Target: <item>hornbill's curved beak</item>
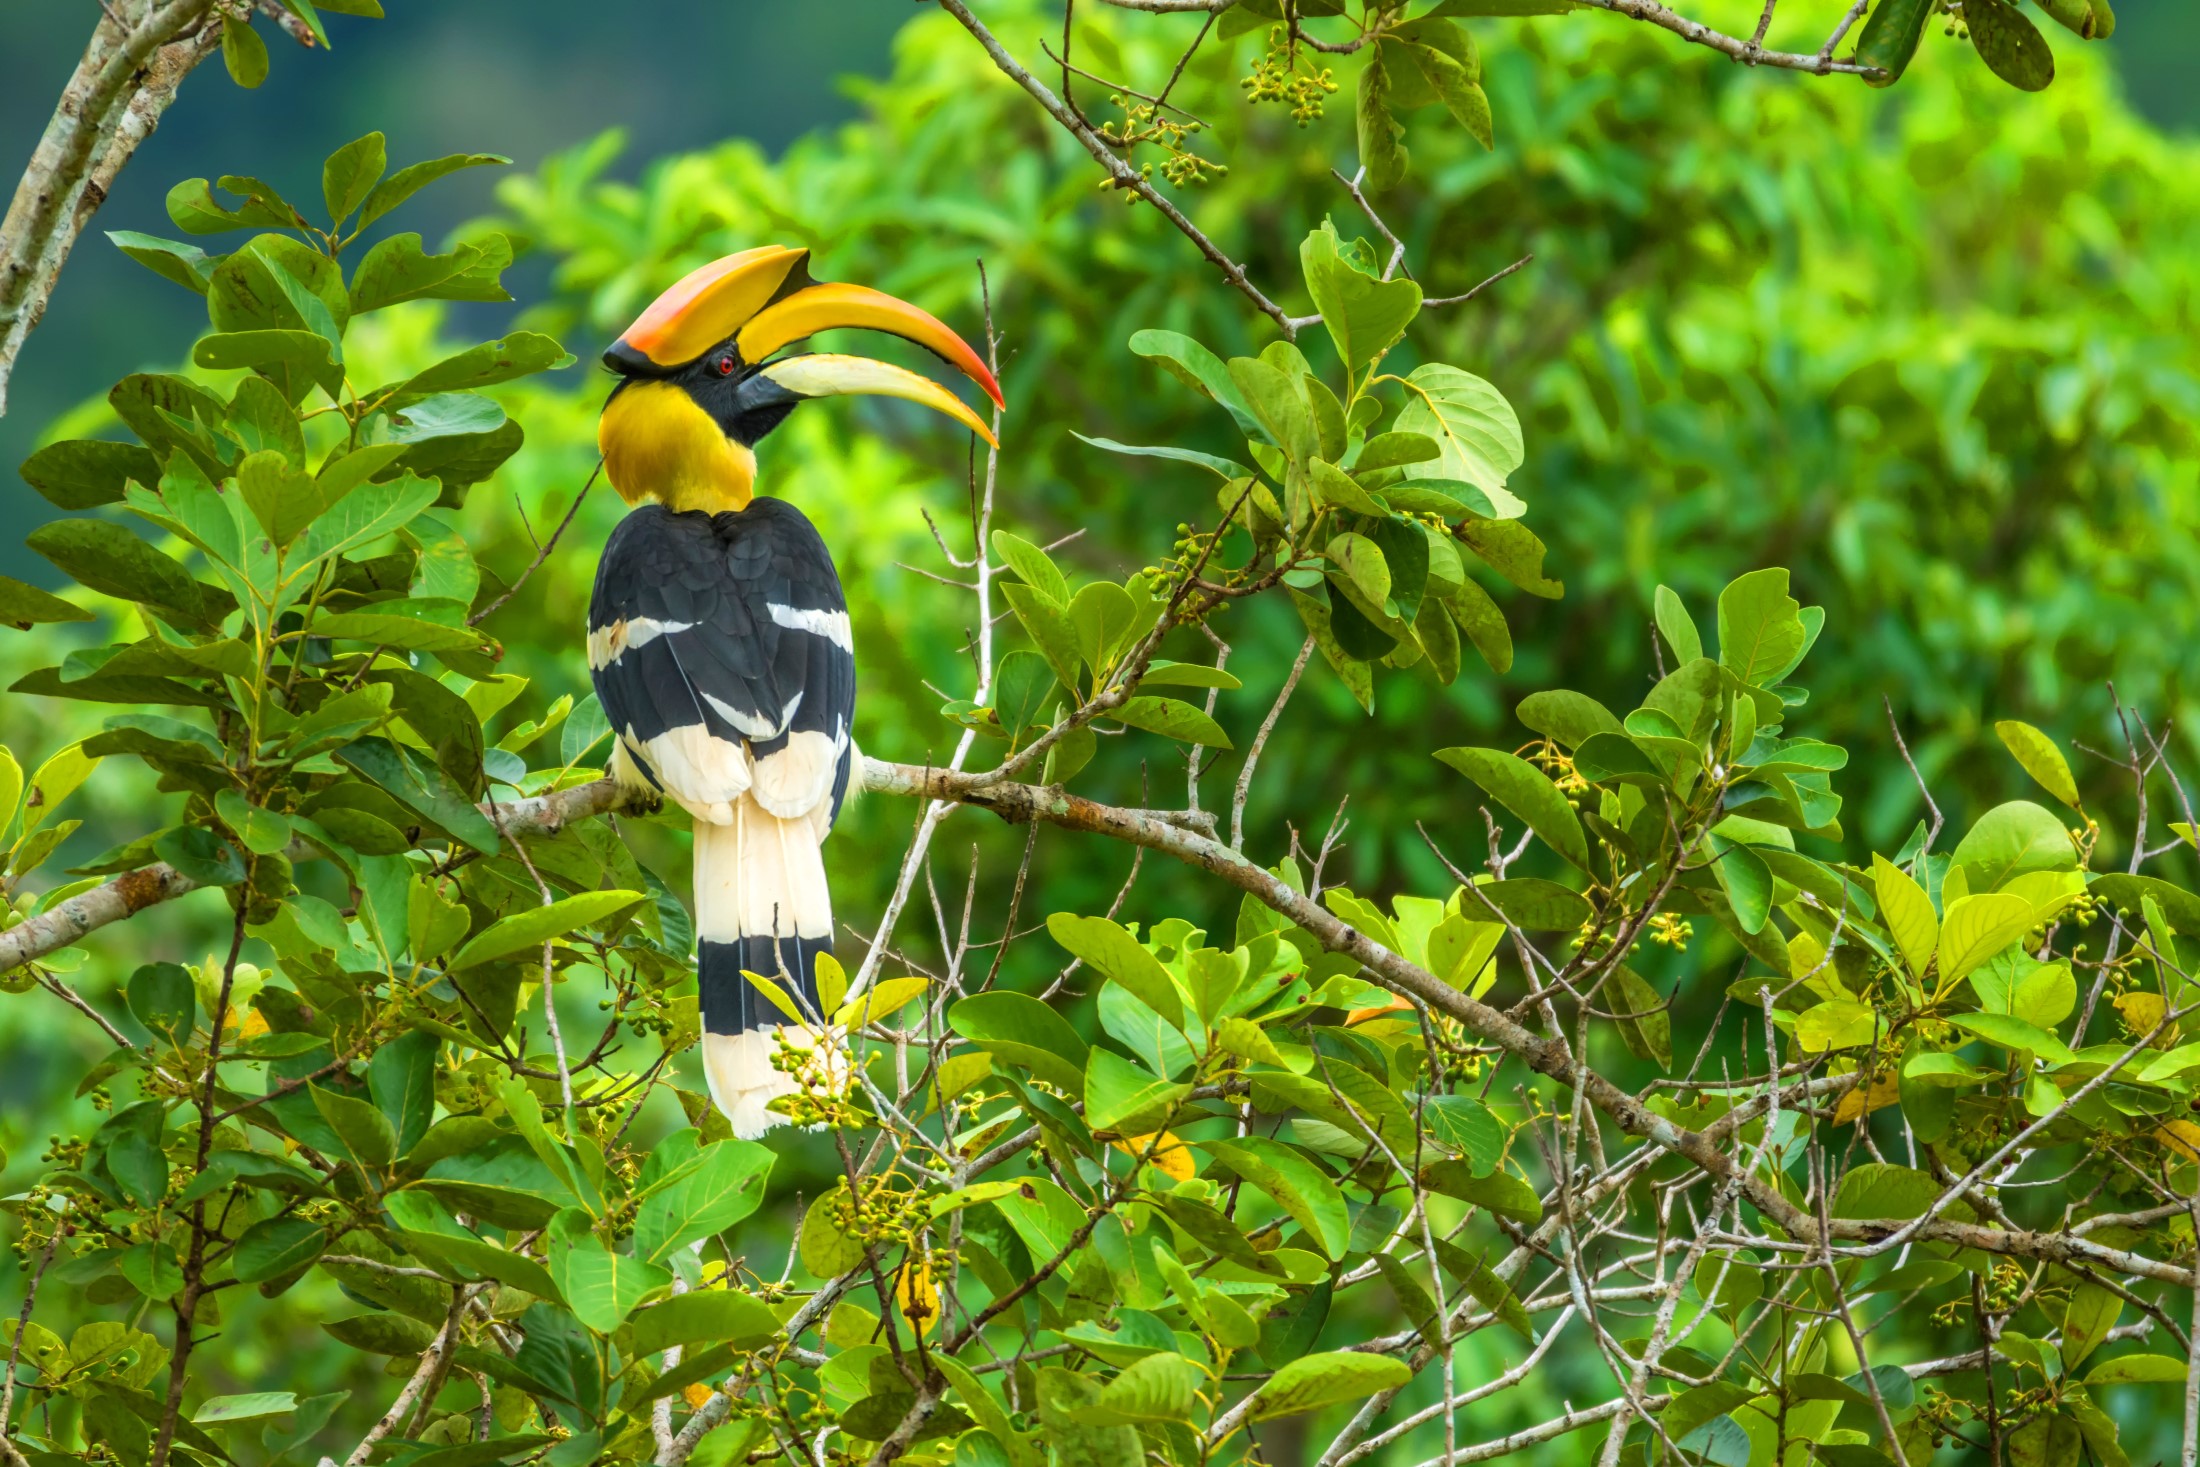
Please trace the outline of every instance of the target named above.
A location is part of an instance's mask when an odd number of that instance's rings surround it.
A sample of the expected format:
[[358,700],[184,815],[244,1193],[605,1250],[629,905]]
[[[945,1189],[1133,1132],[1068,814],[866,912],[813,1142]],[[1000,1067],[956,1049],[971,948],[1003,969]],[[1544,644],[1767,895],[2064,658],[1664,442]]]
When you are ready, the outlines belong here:
[[987,421],[939,383],[899,367],[859,357],[833,354],[798,355],[772,361],[773,353],[819,330],[860,327],[899,336],[926,348],[973,380],[999,408],[1006,406],[993,372],[970,345],[930,313],[882,292],[858,285],[812,282],[807,271],[808,250],[769,245],[736,253],[698,268],[661,294],[605,353],[606,364],[629,378],[670,377],[713,352],[732,355],[726,375],[767,379],[795,399],[860,394],[895,396],[923,404],[964,424],[992,444],[996,439]]

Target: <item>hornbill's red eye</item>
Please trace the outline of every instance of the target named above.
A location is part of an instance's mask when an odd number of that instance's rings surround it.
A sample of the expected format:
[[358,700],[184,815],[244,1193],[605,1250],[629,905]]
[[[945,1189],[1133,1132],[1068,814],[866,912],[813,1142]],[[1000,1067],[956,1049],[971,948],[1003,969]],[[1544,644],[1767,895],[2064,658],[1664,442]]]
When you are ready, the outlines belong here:
[[737,365],[737,359],[733,353],[726,353],[718,357],[713,365],[717,375],[724,377],[732,375]]

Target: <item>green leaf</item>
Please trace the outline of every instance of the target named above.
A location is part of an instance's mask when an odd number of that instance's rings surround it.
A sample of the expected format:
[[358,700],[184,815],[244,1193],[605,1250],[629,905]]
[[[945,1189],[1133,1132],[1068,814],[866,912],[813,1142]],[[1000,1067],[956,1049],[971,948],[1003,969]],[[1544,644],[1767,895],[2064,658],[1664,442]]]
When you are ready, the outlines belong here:
[[225,13],[222,24],[223,34],[221,48],[225,64],[234,82],[243,89],[256,89],[264,82],[269,72],[270,58],[264,41],[253,28],[249,20],[240,20]]
[[1332,537],[1324,549],[1324,555],[1351,584],[1370,607],[1380,611],[1390,599],[1392,590],[1391,570],[1382,551],[1373,540],[1356,533],[1347,532]]
[[1648,981],[1623,964],[1613,970],[1611,992],[1605,1007],[1616,1016],[1623,1040],[1638,1057],[1656,1062],[1662,1070],[1669,1070],[1673,1060],[1670,1014],[1663,998]]
[[575,1216],[571,1210],[552,1223],[548,1270],[577,1320],[596,1334],[614,1333],[646,1295],[671,1283],[671,1274],[662,1268],[609,1250],[580,1224],[579,1232],[561,1235],[557,1223]]
[[1421,1181],[1430,1189],[1483,1208],[1498,1216],[1531,1226],[1541,1220],[1543,1210],[1539,1197],[1531,1185],[1507,1172],[1499,1171],[1477,1177],[1467,1162],[1445,1158],[1429,1164],[1421,1170]]
[[1071,436],[1091,446],[1122,455],[1158,458],[1192,464],[1214,472],[1226,482],[1252,478],[1252,470],[1234,460],[1194,450],[1165,445],[1131,445],[1103,437],[1091,436],[1070,429]]
[[1714,835],[1712,842],[1718,853],[1714,873],[1743,932],[1751,935],[1763,931],[1768,921],[1773,890],[1772,875],[1764,860],[1746,845],[1725,842]]
[[1995,730],[2002,742],[2026,773],[2059,801],[2074,810],[2081,808],[2081,799],[2071,772],[2062,752],[2047,736],[2034,726],[2017,720],[2002,720],[1995,723]]
[[278,1217],[256,1223],[239,1236],[233,1253],[235,1276],[241,1283],[254,1284],[281,1278],[305,1268],[326,1250],[329,1235],[323,1227],[296,1217]]
[[1271,445],[1275,442],[1247,405],[1222,360],[1202,344],[1176,331],[1148,329],[1135,332],[1128,341],[1131,351],[1140,356],[1161,360],[1172,375],[1206,393],[1228,412],[1243,435]]
[[519,331],[494,342],[485,343],[437,363],[397,386],[392,392],[391,409],[400,412],[427,397],[441,393],[468,391],[569,365],[575,360],[552,338],[535,332]]
[[1066,1020],[1053,1008],[1025,994],[998,990],[962,999],[947,1009],[948,1024],[956,1033],[1005,1062],[1024,1068],[1056,1088],[1075,1095],[1083,1091],[1088,1047]]
[[2139,1353],[2120,1356],[2100,1362],[2085,1377],[2085,1385],[2183,1383],[2187,1375],[2187,1362],[2169,1356]]
[[539,907],[526,908],[507,915],[470,939],[447,966],[453,972],[496,959],[539,950],[545,943],[582,928],[594,926],[648,899],[645,892],[618,889],[575,894]]
[[1209,714],[1188,703],[1164,697],[1138,696],[1127,700],[1108,715],[1126,725],[1185,743],[1227,749],[1233,747],[1227,735]]
[[424,767],[406,751],[381,739],[367,738],[354,741],[336,752],[336,757],[422,817],[484,855],[496,855],[502,845],[495,825],[485,816],[432,765]]
[[1880,855],[1873,856],[1874,890],[1882,923],[1895,942],[1913,978],[1920,978],[1936,952],[1939,936],[1939,919],[1928,896],[1914,879]]
[[208,1398],[192,1415],[192,1423],[202,1427],[210,1425],[228,1425],[290,1414],[298,1408],[298,1399],[294,1392],[260,1392]]
[[434,1340],[436,1330],[422,1321],[384,1311],[325,1323],[321,1327],[339,1342],[355,1350],[398,1358],[410,1358],[422,1354]]
[[1858,41],[1856,60],[1863,65],[1880,69],[1882,76],[1869,79],[1869,84],[1878,88],[1890,85],[1902,75],[1915,53],[1927,23],[1936,8],[1934,0],[1880,0],[1871,8]]
[[429,1128],[435,1106],[434,1084],[441,1042],[435,1034],[415,1030],[381,1044],[368,1063],[369,1094],[392,1128],[397,1153],[409,1152]]
[[1294,1415],[1402,1387],[1411,1381],[1413,1372],[1405,1362],[1386,1356],[1359,1352],[1336,1351],[1301,1357],[1282,1366],[1259,1389],[1252,1419],[1264,1421]]
[[2063,1312],[2062,1354],[2066,1371],[2073,1370],[2103,1342],[2119,1316],[2123,1301],[2118,1294],[2101,1285],[2080,1280],[2074,1282]]
[[317,1110],[342,1141],[351,1159],[367,1167],[386,1167],[396,1156],[396,1134],[387,1117],[373,1105],[355,1097],[317,1085],[308,1085],[308,1089]]
[[1455,121],[1488,150],[1494,145],[1492,120],[1488,100],[1474,73],[1457,59],[1432,46],[1408,43],[1403,47],[1435,94]]
[[751,1348],[777,1336],[780,1322],[763,1301],[751,1295],[726,1289],[696,1291],[676,1296],[635,1315],[631,1323],[632,1347],[637,1353],[654,1354],[675,1346],[725,1342]]
[[444,255],[429,255],[422,249],[420,235],[407,233],[386,238],[375,245],[356,267],[350,289],[351,310],[356,315],[412,300],[510,301],[511,297],[500,282],[501,272],[511,263],[512,249],[503,235],[490,235],[478,243],[460,245]]
[[2053,1063],[2068,1063],[2076,1056],[2056,1035],[2013,1015],[1981,1012],[1949,1016],[1947,1022],[1996,1046],[2016,1052],[2027,1052]]
[[305,567],[323,559],[344,553],[405,526],[436,501],[437,485],[408,476],[378,483],[363,482],[403,451],[388,445],[375,445],[326,464],[317,479],[317,493],[326,506],[306,529],[291,567]]
[[2003,0],[1967,0],[1963,14],[1974,48],[1991,71],[2014,88],[2035,92],[2045,89],[2054,79],[2054,54],[2043,36],[2026,16]]
[[1118,984],[1179,1031],[1185,1028],[1184,1012],[1176,984],[1166,968],[1121,925],[1108,918],[1055,913],[1046,920],[1049,933],[1060,946]]
[[486,165],[510,165],[511,158],[493,154],[456,154],[422,162],[399,170],[374,186],[363,203],[358,226],[361,230],[395,208],[424,186],[450,174],[467,168]]
[[1951,859],[1955,865],[1970,867],[1970,891],[1988,893],[2004,886],[2013,878],[2035,871],[2063,871],[2077,869],[2077,852],[2069,832],[2050,811],[2027,801],[2012,801],[1996,807],[1979,818],[1956,847]]
[[63,510],[84,510],[121,500],[127,484],[133,481],[150,487],[160,483],[161,466],[153,454],[141,445],[100,440],[67,440],[47,445],[33,453],[20,467],[19,474],[50,502]]
[[1622,733],[1622,723],[1602,703],[1583,694],[1566,690],[1546,690],[1531,694],[1519,703],[1515,714],[1523,725],[1551,739],[1569,750],[1575,749],[1596,733]]
[[819,1279],[836,1278],[861,1264],[866,1254],[863,1242],[844,1229],[840,1218],[850,1204],[844,1182],[818,1196],[806,1210],[798,1234],[798,1251],[805,1269]]
[[1249,407],[1266,430],[1264,437],[1275,443],[1292,465],[1304,465],[1318,454],[1320,443],[1310,404],[1297,379],[1268,361],[1242,356],[1227,363],[1227,371]]
[[1403,132],[1389,112],[1389,79],[1383,56],[1384,47],[1372,47],[1372,55],[1360,75],[1357,92],[1356,123],[1358,149],[1367,188],[1375,192],[1386,192],[1403,178],[1407,160],[1406,152],[1399,140]]
[[754,1212],[762,1201],[775,1155],[770,1149],[752,1142],[728,1138],[703,1146],[698,1163],[644,1200],[636,1218],[634,1236],[636,1252],[652,1263],[662,1262],[679,1249],[724,1232]]
[[127,985],[126,1000],[132,1015],[149,1031],[179,1045],[189,1037],[197,1021],[196,990],[189,971],[176,963],[162,962],[140,966],[132,975]]
[[125,255],[150,269],[155,273],[203,296],[207,294],[216,260],[197,247],[186,243],[168,240],[132,231],[108,231],[107,236]]
[[24,538],[27,546],[90,589],[153,608],[164,620],[192,630],[212,630],[233,602],[226,594],[193,579],[180,563],[157,550],[122,525],[102,520],[57,520],[37,527]]
[[1242,687],[1242,681],[1220,668],[1198,663],[1180,663],[1162,659],[1156,659],[1149,663],[1146,674],[1141,680],[1141,687],[1193,687],[1235,690]]
[[1308,484],[1316,504],[1342,509],[1354,514],[1378,516],[1388,513],[1383,504],[1378,502],[1349,475],[1324,459],[1316,458],[1309,465]]
[[1085,1425],[1106,1426],[1143,1422],[1164,1423],[1186,1421],[1192,1416],[1199,1390],[1207,1383],[1207,1373],[1191,1360],[1172,1352],[1155,1352],[1133,1362],[1103,1386],[1086,1404],[1068,1410],[1072,1420]]
[[1464,1284],[1471,1296],[1502,1323],[1526,1340],[1533,1342],[1534,1336],[1530,1317],[1514,1290],[1483,1261],[1467,1253],[1463,1247],[1439,1237],[1436,1241],[1437,1254],[1444,1267]]
[[338,149],[327,158],[323,170],[323,192],[332,227],[339,229],[367,197],[387,170],[386,138],[379,132],[371,132]]
[[1273,1199],[1332,1260],[1344,1257],[1352,1226],[1342,1192],[1317,1165],[1286,1145],[1256,1135],[1238,1139],[1202,1141],[1194,1144]]
[[249,873],[235,848],[210,831],[196,827],[184,827],[166,832],[154,841],[155,854],[201,885],[228,886],[243,882]]
[[1718,628],[1721,664],[1747,685],[1766,685],[1787,671],[1807,645],[1799,604],[1789,594],[1789,572],[1776,567],[1751,572],[1732,581],[1721,593],[1718,606]]
[[1438,750],[1435,756],[1467,776],[1531,829],[1553,851],[1584,872],[1590,871],[1590,859],[1580,822],[1571,805],[1546,776],[1518,756],[1499,750],[1456,747]]
[[991,537],[992,552],[1027,585],[1052,601],[1065,607],[1069,605],[1070,593],[1066,578],[1041,548],[1022,538],[1004,531],[994,531]]
[[114,1137],[105,1151],[105,1166],[126,1196],[148,1210],[158,1206],[166,1191],[170,1177],[168,1160],[155,1140],[135,1130],[124,1130]]
[[1473,915],[1481,909],[1476,897],[1485,900],[1514,925],[1533,931],[1575,932],[1594,915],[1591,903],[1580,894],[1557,883],[1539,878],[1513,878],[1479,885],[1462,902],[1463,910]]
[[1879,1037],[1880,1025],[1876,1011],[1869,1005],[1850,998],[1835,998],[1807,1008],[1797,1017],[1794,1030],[1796,1043],[1807,1053],[1817,1054],[1871,1044]]
[[1959,980],[2016,942],[2036,923],[2032,906],[2025,898],[2004,892],[1962,897],[1950,904],[1943,918],[1937,946],[1939,981],[1944,985]]
[[1146,1135],[1162,1129],[1191,1087],[1163,1080],[1107,1050],[1090,1049],[1082,1087],[1085,1103],[1084,1120],[1096,1132],[1107,1132],[1122,1136]]
[[1679,596],[1669,588],[1661,584],[1654,594],[1654,619],[1677,665],[1686,665],[1703,657],[1700,634]]
[[[298,227],[303,221],[271,191],[248,194],[243,206],[232,211],[215,201],[208,180],[196,177],[175,185],[166,196],[165,207],[172,221],[187,233],[201,235],[255,227],[280,229]],[[231,184],[250,184],[252,180],[223,178],[221,186],[228,192],[239,193]]]
[[1941,1188],[1928,1173],[1893,1164],[1872,1162],[1855,1165],[1841,1179],[1831,1205],[1831,1218],[1847,1220],[1908,1219],[1919,1217],[1939,1198]]
[[1336,230],[1326,221],[1307,235],[1300,246],[1300,262],[1310,295],[1346,368],[1348,380],[1355,382],[1401,337],[1419,310],[1423,291],[1409,279],[1379,280],[1358,270],[1339,256]]
[[1524,512],[1525,504],[1505,488],[1508,476],[1524,461],[1524,445],[1517,416],[1508,401],[1485,379],[1455,367],[1433,363],[1420,366],[1406,377],[1408,402],[1393,421],[1395,430],[1422,434],[1437,442],[1440,452],[1436,468],[1428,477],[1461,480],[1482,490],[1497,510],[1497,520],[1510,521]]

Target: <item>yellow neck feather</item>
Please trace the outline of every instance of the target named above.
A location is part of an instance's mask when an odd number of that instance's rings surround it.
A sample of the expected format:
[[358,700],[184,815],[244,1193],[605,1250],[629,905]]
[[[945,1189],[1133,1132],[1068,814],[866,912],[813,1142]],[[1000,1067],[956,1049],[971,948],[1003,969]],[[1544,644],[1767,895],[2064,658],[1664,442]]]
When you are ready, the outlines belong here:
[[630,505],[653,501],[675,511],[739,511],[752,499],[756,463],[751,449],[728,438],[718,424],[686,394],[668,381],[638,381],[617,392],[604,409],[599,425],[599,445],[611,484]]

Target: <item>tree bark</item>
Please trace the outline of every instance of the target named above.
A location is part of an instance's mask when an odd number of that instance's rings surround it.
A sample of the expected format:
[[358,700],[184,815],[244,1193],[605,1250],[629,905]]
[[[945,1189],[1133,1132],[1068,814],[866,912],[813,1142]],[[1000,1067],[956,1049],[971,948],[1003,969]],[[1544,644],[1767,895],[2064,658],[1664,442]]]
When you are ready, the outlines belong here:
[[43,318],[58,276],[90,219],[104,201],[120,171],[155,128],[185,76],[220,45],[221,26],[211,13],[213,0],[123,0],[119,7],[103,7],[90,41],[26,167],[0,227],[0,416],[6,412],[8,387],[25,341]]

